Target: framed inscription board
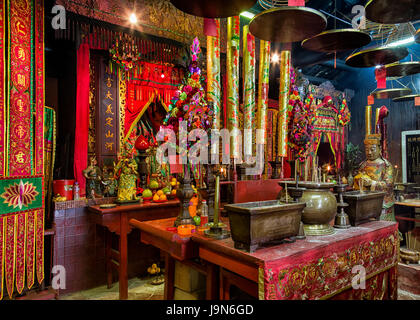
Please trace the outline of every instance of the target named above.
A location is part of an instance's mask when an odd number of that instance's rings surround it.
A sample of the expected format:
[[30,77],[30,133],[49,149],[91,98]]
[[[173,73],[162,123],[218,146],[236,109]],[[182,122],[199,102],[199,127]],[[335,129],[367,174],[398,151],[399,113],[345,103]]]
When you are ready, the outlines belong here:
[[403,183],[412,182],[420,183],[420,130],[416,130],[412,131],[402,131],[402,161],[403,179]]

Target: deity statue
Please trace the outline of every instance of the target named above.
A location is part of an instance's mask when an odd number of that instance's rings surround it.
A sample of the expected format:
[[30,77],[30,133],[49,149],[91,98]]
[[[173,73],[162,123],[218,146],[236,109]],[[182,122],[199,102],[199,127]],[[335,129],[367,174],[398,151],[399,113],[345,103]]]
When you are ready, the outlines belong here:
[[354,178],[354,183],[353,188],[359,190],[384,191],[386,194],[384,199],[383,208],[380,220],[396,221],[393,211],[394,198],[393,195],[393,167],[391,163],[382,157],[380,145],[381,141],[381,134],[371,134],[366,136],[366,138],[364,142],[365,146],[366,160],[360,165],[356,175]]
[[[104,187],[104,196],[109,197],[115,197],[117,192],[118,186],[118,182],[115,178],[114,174],[114,170],[113,166],[104,166],[103,171],[103,179],[102,183]],[[114,165],[115,167],[115,162]]]
[[118,179],[118,193],[117,197],[118,201],[123,202],[139,200],[140,199],[136,196],[137,188],[137,180],[138,174],[137,170],[138,166],[136,161],[131,157],[127,156],[127,154],[124,154],[116,166],[114,171],[115,175]]
[[97,162],[96,157],[91,157],[90,164],[86,169],[82,171],[83,175],[86,179],[86,194],[87,198],[91,198],[92,199],[100,197],[102,197],[102,190],[101,186],[102,174],[101,168],[97,166]]

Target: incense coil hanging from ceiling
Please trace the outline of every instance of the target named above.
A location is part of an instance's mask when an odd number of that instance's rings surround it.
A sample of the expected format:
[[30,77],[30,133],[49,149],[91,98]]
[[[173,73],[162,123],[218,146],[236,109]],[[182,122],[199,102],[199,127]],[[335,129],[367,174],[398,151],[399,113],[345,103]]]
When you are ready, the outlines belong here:
[[[266,10],[269,9],[277,7],[288,6],[288,0],[258,0],[259,5]],[[308,2],[308,0],[305,0],[305,2]]]
[[411,22],[396,25],[394,24],[382,24],[378,23],[365,19],[365,28],[359,28],[359,30],[363,31],[371,35],[372,39],[377,40],[381,40],[389,42],[389,37],[395,38],[395,34],[400,34],[399,39],[405,35],[407,37],[412,36],[412,32],[408,30],[416,30]]

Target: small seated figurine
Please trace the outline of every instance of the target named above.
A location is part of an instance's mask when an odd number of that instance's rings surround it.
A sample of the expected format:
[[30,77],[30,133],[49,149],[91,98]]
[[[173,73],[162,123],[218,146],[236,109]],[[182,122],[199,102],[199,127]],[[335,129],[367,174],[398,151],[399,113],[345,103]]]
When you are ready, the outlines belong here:
[[136,162],[133,158],[129,156],[127,150],[125,151],[114,170],[116,176],[118,180],[118,191],[117,200],[120,202],[128,202],[138,200],[140,199],[136,195],[137,189],[137,185],[136,185],[138,174],[137,170],[138,166]]
[[83,175],[86,179],[86,194],[87,198],[93,199],[95,198],[102,197],[102,190],[101,186],[102,174],[101,169],[97,166],[97,162],[96,157],[91,157],[90,164],[86,169],[82,171]]
[[385,191],[386,193],[384,200],[383,208],[380,220],[396,221],[393,211],[394,198],[393,197],[393,168],[392,164],[381,156],[380,142],[381,134],[372,134],[367,136],[364,142],[365,146],[366,160],[360,165],[356,175],[354,178],[354,183],[353,188],[358,190]]

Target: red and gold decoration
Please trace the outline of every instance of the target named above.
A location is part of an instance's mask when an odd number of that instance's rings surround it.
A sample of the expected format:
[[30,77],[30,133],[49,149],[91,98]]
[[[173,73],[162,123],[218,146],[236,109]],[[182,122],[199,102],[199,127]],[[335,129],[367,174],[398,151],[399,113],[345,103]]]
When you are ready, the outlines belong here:
[[123,73],[123,74],[127,73],[137,66],[137,62],[139,61],[141,56],[137,45],[134,38],[126,34],[122,35],[120,33],[120,37],[116,39],[113,45],[109,50],[111,60],[110,67],[112,73],[112,65],[115,64]]
[[[35,271],[40,284],[44,278],[44,188],[43,184],[44,164],[44,69],[44,0],[26,0],[14,1],[0,1],[0,82],[0,158],[0,300],[7,292],[8,298],[13,298],[15,292],[22,293],[25,287],[31,288],[35,282]],[[6,61],[4,48],[8,49],[8,57]],[[6,26],[8,31],[7,37],[5,34]]]
[[124,121],[124,141],[127,141],[139,121],[151,105],[155,104],[159,104],[168,112],[168,107],[171,103],[172,97],[176,95],[176,92],[184,77],[184,70],[171,66],[145,62],[140,62],[139,72],[134,70],[133,78],[126,82],[126,99],[124,105],[124,119],[119,119]]
[[256,62],[255,53],[255,37],[249,33],[249,26],[245,25],[243,28],[243,98],[244,103],[243,104],[244,142],[244,151],[245,157],[252,155],[252,147],[254,139],[255,125],[255,113],[256,109],[255,98],[255,66]]
[[[24,183],[21,179],[18,184],[15,182],[12,184],[12,180],[3,180],[8,183],[11,183],[8,187],[6,185],[4,188],[4,192],[0,195],[3,200],[3,204],[5,204],[9,207],[13,207],[8,210],[14,210],[16,209],[21,210],[24,208],[32,206],[35,201],[42,190],[37,191],[37,187],[32,183],[28,181]],[[6,210],[2,213],[7,213],[7,208],[3,208]]]
[[[6,40],[5,33],[6,28],[5,21],[5,4],[6,0],[0,0],[0,176],[4,176],[5,172],[5,161],[7,148],[6,145],[6,111],[5,82],[5,38]],[[0,274],[0,281],[2,278]],[[1,298],[1,291],[0,293],[0,300]]]
[[183,84],[179,87],[171,101],[171,103],[168,107],[169,111],[164,121],[164,125],[178,133],[179,125],[179,121],[186,121],[188,129],[202,129],[206,131],[211,128],[213,111],[209,107],[206,98],[206,93],[203,86],[205,78],[201,75],[201,71],[198,65],[198,61],[201,50],[199,44],[198,38],[195,38],[191,46],[191,51],[192,61],[189,67],[189,73]]
[[36,113],[35,122],[35,126],[34,159],[34,166],[35,174],[43,174],[44,170],[44,127],[45,85],[44,42],[44,0],[39,0],[34,2],[35,18],[35,71],[35,115]]
[[341,126],[346,126],[350,121],[351,115],[348,107],[347,102],[345,98],[344,97],[339,108],[339,112],[338,116],[339,122]]
[[207,98],[208,102],[213,104],[213,122],[212,129],[220,129],[221,101],[221,96],[220,53],[220,19],[214,19],[215,28],[216,36],[207,35]]
[[278,130],[277,157],[287,157],[287,146],[288,136],[287,132],[288,126],[288,108],[289,100],[290,80],[291,58],[291,52],[286,50],[281,52],[280,59],[280,84],[279,99]]
[[[267,41],[261,40],[260,43],[260,51],[259,74],[258,101],[257,118],[257,128],[266,131],[267,121],[268,100],[269,86],[270,57],[271,43]],[[266,132],[261,143],[264,144],[267,136]]]
[[372,120],[372,108],[369,104],[365,109],[365,135],[367,136],[371,134],[372,132],[371,126]]
[[26,0],[17,2],[13,1],[8,1],[8,10],[10,14],[8,21],[9,38],[9,45],[8,43],[10,62],[10,71],[7,91],[8,93],[8,101],[10,106],[8,117],[9,137],[8,150],[9,154],[8,175],[12,176],[31,175],[33,167],[32,164],[32,110],[31,106],[32,92],[32,83],[31,78],[33,69],[32,60],[32,1]]
[[238,160],[240,157],[239,142],[239,138],[238,134],[240,126],[239,123],[239,71],[240,37],[240,21],[239,16],[227,18],[227,63],[226,61],[227,69],[227,128],[231,133],[231,157]]
[[289,109],[288,116],[290,120],[289,123],[289,129],[288,144],[291,148],[295,158],[301,162],[304,162],[310,150],[310,146],[313,142],[312,136],[315,122],[316,120],[316,106],[313,104],[314,98],[311,94],[302,102],[296,87],[294,89],[294,71],[292,70],[291,82],[292,84],[292,90],[289,102]]
[[271,300],[293,299],[304,300],[326,299],[339,293],[345,288],[351,289],[353,280],[356,274],[351,272],[354,266],[364,266],[367,279],[373,278],[371,282],[367,281],[365,294],[369,293],[380,296],[385,294],[382,290],[389,290],[388,294],[392,296],[395,288],[388,286],[389,281],[385,286],[367,287],[374,284],[375,276],[381,273],[380,280],[384,277],[392,277],[398,261],[399,242],[397,225],[393,224],[365,235],[335,242],[333,247],[326,252],[322,250],[312,248],[299,258],[290,259],[286,258],[274,261],[267,261],[260,269],[260,299]]
[[116,159],[119,140],[118,133],[119,122],[118,120],[119,110],[117,102],[118,100],[118,77],[110,71],[109,67],[105,67],[100,74],[101,76],[100,94],[102,103],[98,105],[99,113],[100,125],[97,127],[101,129],[100,135],[103,137],[100,139],[101,143],[99,147],[99,154],[102,156],[114,156]]

